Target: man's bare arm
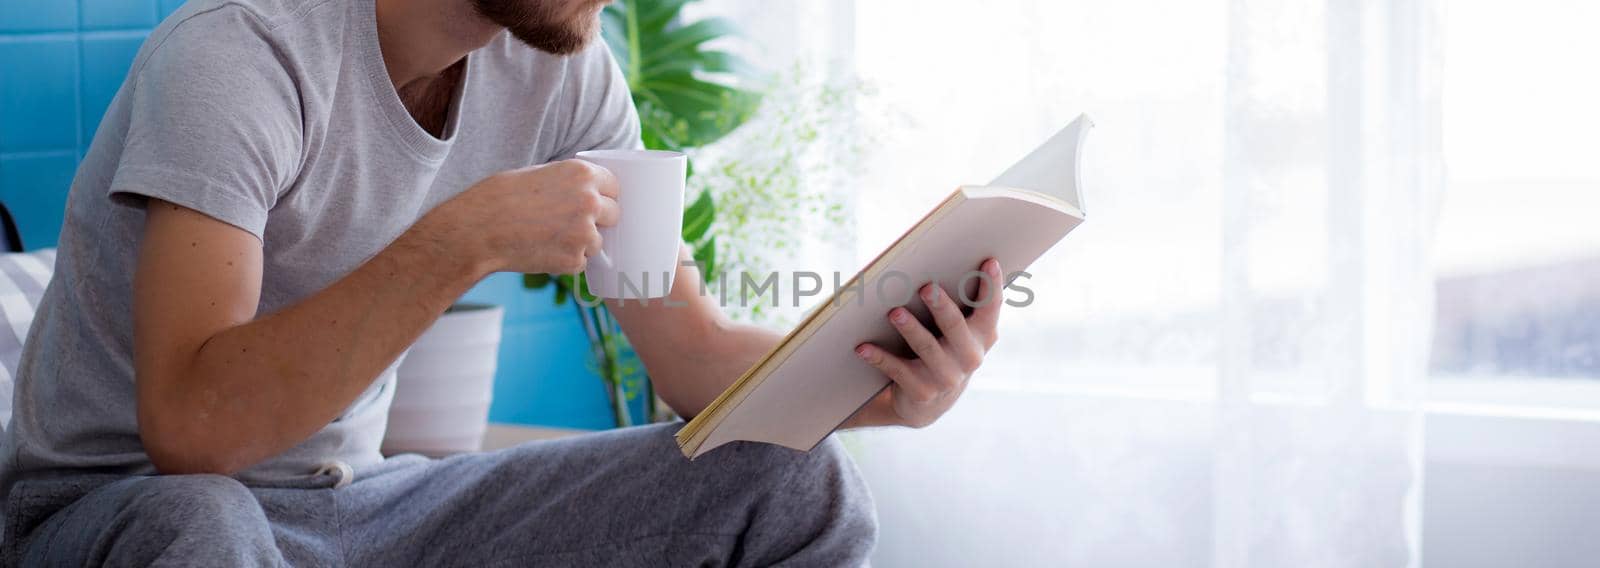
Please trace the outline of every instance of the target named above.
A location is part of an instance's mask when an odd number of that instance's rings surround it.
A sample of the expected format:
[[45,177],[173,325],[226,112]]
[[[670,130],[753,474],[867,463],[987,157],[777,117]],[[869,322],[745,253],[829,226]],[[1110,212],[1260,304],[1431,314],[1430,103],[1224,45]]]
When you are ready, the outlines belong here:
[[782,339],[782,334],[756,326],[734,322],[725,315],[711,295],[701,293],[701,272],[690,261],[689,250],[685,247],[680,249],[680,265],[674,276],[673,289],[665,300],[657,299],[645,304],[638,301],[607,301],[655,384],[657,394],[678,414],[685,417],[694,417]]
[[586,254],[600,245],[596,226],[615,222],[615,181],[608,173],[577,161],[495,175],[431,212],[380,253],[327,288],[277,312],[257,315],[263,266],[262,245],[251,234],[191,210],[151,199],[135,279],[135,366],[140,436],[153,463],[163,473],[233,473],[293,447],[333,420],[455,300],[481,278],[494,271],[569,272],[581,269]]

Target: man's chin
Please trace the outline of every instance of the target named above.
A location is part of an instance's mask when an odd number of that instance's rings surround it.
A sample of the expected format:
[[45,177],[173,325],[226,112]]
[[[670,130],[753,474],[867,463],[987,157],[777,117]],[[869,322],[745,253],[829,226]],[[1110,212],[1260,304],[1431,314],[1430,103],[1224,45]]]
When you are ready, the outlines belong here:
[[[534,2],[530,0],[474,0],[473,5],[479,14],[490,21],[507,29],[511,35],[532,48],[559,56],[571,55],[582,51],[600,35],[600,15],[608,1],[596,0],[589,5],[571,4],[564,8],[553,4]],[[582,10],[578,14],[571,10]]]
[[519,29],[513,28],[509,29],[513,36],[525,44],[533,48],[553,55],[562,56],[572,55],[583,51],[598,35],[598,27],[587,30],[583,33],[574,33],[569,30],[555,30],[547,29],[537,30]]

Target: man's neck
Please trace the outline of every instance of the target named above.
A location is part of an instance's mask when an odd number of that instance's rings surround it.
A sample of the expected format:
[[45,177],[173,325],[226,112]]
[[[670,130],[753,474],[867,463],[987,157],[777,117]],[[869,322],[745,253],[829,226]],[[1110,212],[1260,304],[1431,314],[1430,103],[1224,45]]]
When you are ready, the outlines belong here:
[[503,29],[477,15],[467,0],[377,0],[376,5],[380,46],[387,71],[397,90],[403,90],[413,82],[431,80],[473,51],[487,44]]

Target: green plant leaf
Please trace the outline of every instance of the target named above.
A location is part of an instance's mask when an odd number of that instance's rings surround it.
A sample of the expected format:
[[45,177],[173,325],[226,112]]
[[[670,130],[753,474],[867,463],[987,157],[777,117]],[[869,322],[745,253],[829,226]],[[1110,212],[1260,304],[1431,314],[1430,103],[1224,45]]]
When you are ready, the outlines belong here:
[[705,81],[687,73],[670,73],[649,77],[637,88],[656,108],[671,109],[669,116],[675,121],[672,126],[682,126],[677,137],[682,147],[694,147],[707,145],[721,138],[746,121],[755,108],[758,98],[737,88]]
[[737,76],[765,79],[765,73],[742,58],[732,54],[723,52],[704,52],[702,56],[702,71],[714,73],[725,73]]
[[679,27],[663,26],[652,38],[652,43],[640,43],[644,49],[642,67],[648,69],[654,61],[696,57],[701,56],[699,48],[707,42],[729,36],[737,35],[737,27],[729,20],[722,18],[709,18]]
[[654,1],[634,2],[627,3],[637,7],[642,11],[639,15],[640,27],[650,29],[665,27],[680,14],[683,7],[693,0],[658,0]]
[[619,0],[607,7],[603,15],[604,37],[627,80],[641,119],[641,138],[648,148],[678,150],[706,145],[719,140],[744,123],[759,103],[759,93],[743,86],[759,79],[760,74],[736,56],[706,47],[709,42],[737,35],[737,28],[727,19],[713,18],[684,23],[681,10],[692,0]]
[[685,242],[692,243],[697,243],[707,234],[715,218],[716,210],[712,196],[710,191],[702,191],[699,196],[690,206],[685,209],[683,222],[682,237]]
[[701,275],[704,283],[709,283],[713,280],[717,270],[716,261],[717,238],[714,236],[701,245],[696,247],[692,254],[693,259],[699,266],[702,271]]
[[[626,8],[627,1],[616,2],[601,13],[602,33],[602,38],[611,49],[614,58],[620,68],[625,70],[630,67],[633,54],[630,50],[626,48],[628,42]],[[624,46],[620,50],[618,46]]]
[[651,149],[680,151],[686,148],[685,143],[689,136],[687,122],[676,117],[651,101],[645,100],[636,103],[641,123],[641,139],[645,146]]
[[542,289],[550,285],[553,282],[549,274],[523,274],[522,280],[524,288],[529,289]]
[[589,293],[589,289],[587,285],[587,280],[586,273],[579,273],[575,278],[573,285],[573,293],[575,298],[580,298],[586,304],[593,305],[601,300],[598,297]]

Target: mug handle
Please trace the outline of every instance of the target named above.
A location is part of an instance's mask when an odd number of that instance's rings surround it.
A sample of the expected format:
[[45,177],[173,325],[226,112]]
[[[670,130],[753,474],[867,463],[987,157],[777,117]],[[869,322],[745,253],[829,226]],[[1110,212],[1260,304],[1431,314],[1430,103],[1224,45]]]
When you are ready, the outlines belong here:
[[613,264],[609,258],[603,250],[599,250],[589,257],[588,261],[590,265],[598,265],[596,266],[586,266],[585,271],[589,270],[593,268],[597,268],[603,271],[612,271]]

